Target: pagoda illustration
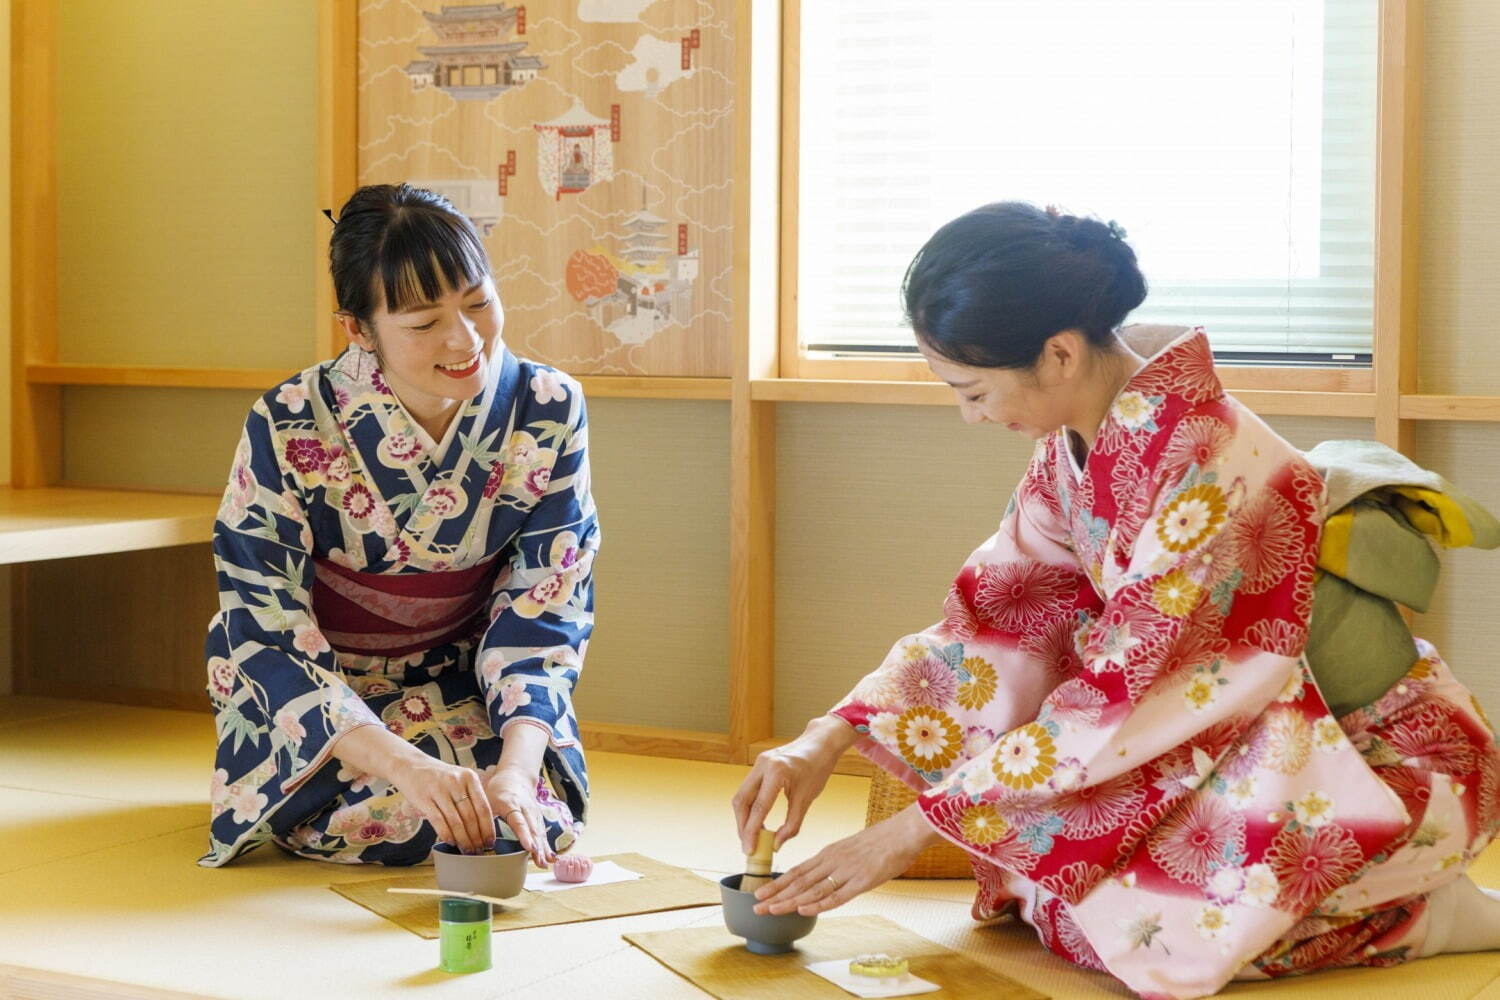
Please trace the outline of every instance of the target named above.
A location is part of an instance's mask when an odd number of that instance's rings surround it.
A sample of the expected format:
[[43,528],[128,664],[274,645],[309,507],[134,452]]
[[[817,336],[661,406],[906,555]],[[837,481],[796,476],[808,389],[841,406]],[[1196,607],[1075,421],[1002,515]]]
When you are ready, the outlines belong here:
[[533,124],[538,133],[537,154],[538,175],[543,191],[559,200],[563,194],[580,193],[594,183],[610,180],[614,176],[612,122],[587,113],[580,101],[575,100],[571,109],[553,120]]
[[423,11],[423,15],[439,39],[440,45],[419,48],[422,58],[404,67],[417,91],[433,85],[458,100],[487,100],[536,78],[540,70],[547,68],[537,57],[520,54],[529,42],[510,38],[524,9],[498,4],[444,5],[439,12]]
[[678,224],[676,248],[665,245],[670,237],[663,231],[670,223],[647,210],[643,193],[643,208],[625,221],[625,235],[616,237],[621,246],[617,254],[597,248],[591,252],[577,251],[568,262],[567,285],[572,296],[588,308],[591,318],[626,344],[644,343],[673,322],[686,323],[692,306],[694,285],[700,270],[699,250],[687,248],[687,223]]

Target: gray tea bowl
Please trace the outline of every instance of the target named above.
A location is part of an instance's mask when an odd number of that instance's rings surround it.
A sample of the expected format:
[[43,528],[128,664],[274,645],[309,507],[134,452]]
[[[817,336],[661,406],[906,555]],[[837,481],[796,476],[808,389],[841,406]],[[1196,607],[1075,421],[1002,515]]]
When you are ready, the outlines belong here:
[[463,855],[456,846],[441,842],[435,845],[433,855],[438,889],[470,893],[499,898],[509,898],[517,895],[523,890],[527,869],[528,855],[517,842],[497,838],[493,846],[493,851],[478,855]]
[[[739,886],[742,875],[736,874],[720,880],[724,920],[729,932],[746,939],[746,949],[755,954],[765,955],[785,953],[793,950],[793,943],[811,932],[816,922],[816,916],[804,916],[794,911],[786,914],[760,915],[753,912],[756,899],[753,892],[741,891]],[[774,873],[772,877],[779,877],[780,873]]]

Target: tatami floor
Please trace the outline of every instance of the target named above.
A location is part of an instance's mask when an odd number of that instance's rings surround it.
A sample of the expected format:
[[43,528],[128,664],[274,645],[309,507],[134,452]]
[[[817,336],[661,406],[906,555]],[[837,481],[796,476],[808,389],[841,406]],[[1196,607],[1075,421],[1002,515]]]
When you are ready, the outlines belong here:
[[[494,938],[495,970],[473,976],[448,976],[436,970],[437,942],[422,939],[328,890],[329,884],[390,876],[391,870],[327,865],[289,858],[269,846],[222,870],[195,866],[206,840],[206,789],[214,738],[209,715],[22,697],[0,698],[0,996],[161,996],[156,991],[227,998],[350,997],[554,998],[580,996],[661,1000],[705,995],[620,939],[621,933],[718,922],[716,907],[503,933]],[[582,849],[594,855],[630,850],[709,873],[741,870],[727,802],[744,768],[593,752],[594,815]],[[961,882],[896,882],[849,905],[848,913],[878,912],[1057,998],[1127,996],[1107,978],[1077,970],[1045,953],[1024,926],[974,927],[968,916],[968,884]],[[1419,997],[1423,1000],[1500,1000],[1500,953],[1433,959],[1390,970],[1352,970],[1295,981],[1234,987],[1225,995],[1336,1000]],[[866,781],[835,776],[799,837],[777,861],[791,864],[862,823]],[[1475,875],[1484,884],[1500,885],[1500,851],[1491,850]],[[62,976],[108,981],[121,986],[70,984]]]

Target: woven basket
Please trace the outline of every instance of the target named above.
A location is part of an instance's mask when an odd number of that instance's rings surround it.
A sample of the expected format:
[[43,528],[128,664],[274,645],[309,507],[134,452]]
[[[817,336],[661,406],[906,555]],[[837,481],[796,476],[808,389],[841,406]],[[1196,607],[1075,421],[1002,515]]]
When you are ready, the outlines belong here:
[[[968,853],[946,840],[923,850],[900,877],[918,879],[970,879],[974,877]],[[867,808],[866,825],[870,826],[899,812],[915,802],[916,794],[903,783],[881,768],[877,768],[872,779]]]

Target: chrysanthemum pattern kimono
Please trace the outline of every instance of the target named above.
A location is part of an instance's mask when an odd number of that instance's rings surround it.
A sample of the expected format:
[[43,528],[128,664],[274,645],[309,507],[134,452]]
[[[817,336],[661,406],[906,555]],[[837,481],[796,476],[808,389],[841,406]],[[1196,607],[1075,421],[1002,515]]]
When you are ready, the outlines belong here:
[[1336,965],[1392,963],[1414,956],[1424,924],[1424,894],[1459,874],[1500,824],[1500,764],[1491,730],[1476,704],[1425,642],[1418,666],[1379,702],[1339,720],[1331,716],[1303,661],[1322,518],[1322,482],[1296,451],[1222,390],[1202,331],[1156,331],[1156,352],[1119,394],[1081,468],[1061,432],[1043,440],[997,533],[972,554],[948,594],[943,622],[905,640],[833,711],[862,732],[861,750],[920,791],[919,806],[939,833],[971,853],[979,883],[975,917],[991,918],[1015,901],[1047,946],[1081,965],[1107,971],[1143,996],[1193,997],[1213,993],[1234,977],[1259,978]]
[[[354,347],[267,393],[251,408],[213,536],[222,607],[207,638],[208,678],[219,742],[213,785],[210,851],[199,863],[216,867],[269,840],[303,855],[344,862],[414,863],[426,859],[436,836],[430,826],[389,782],[344,768],[332,752],[338,736],[362,725],[383,725],[438,759],[483,771],[495,768],[508,727],[534,724],[549,734],[538,791],[552,844],[566,848],[584,817],[588,785],[571,698],[593,623],[592,563],[600,539],[589,485],[585,405],[579,385],[560,373],[497,348],[487,389],[459,411],[445,447],[434,448],[384,383],[374,355]],[[514,833],[497,820],[499,836]]]

